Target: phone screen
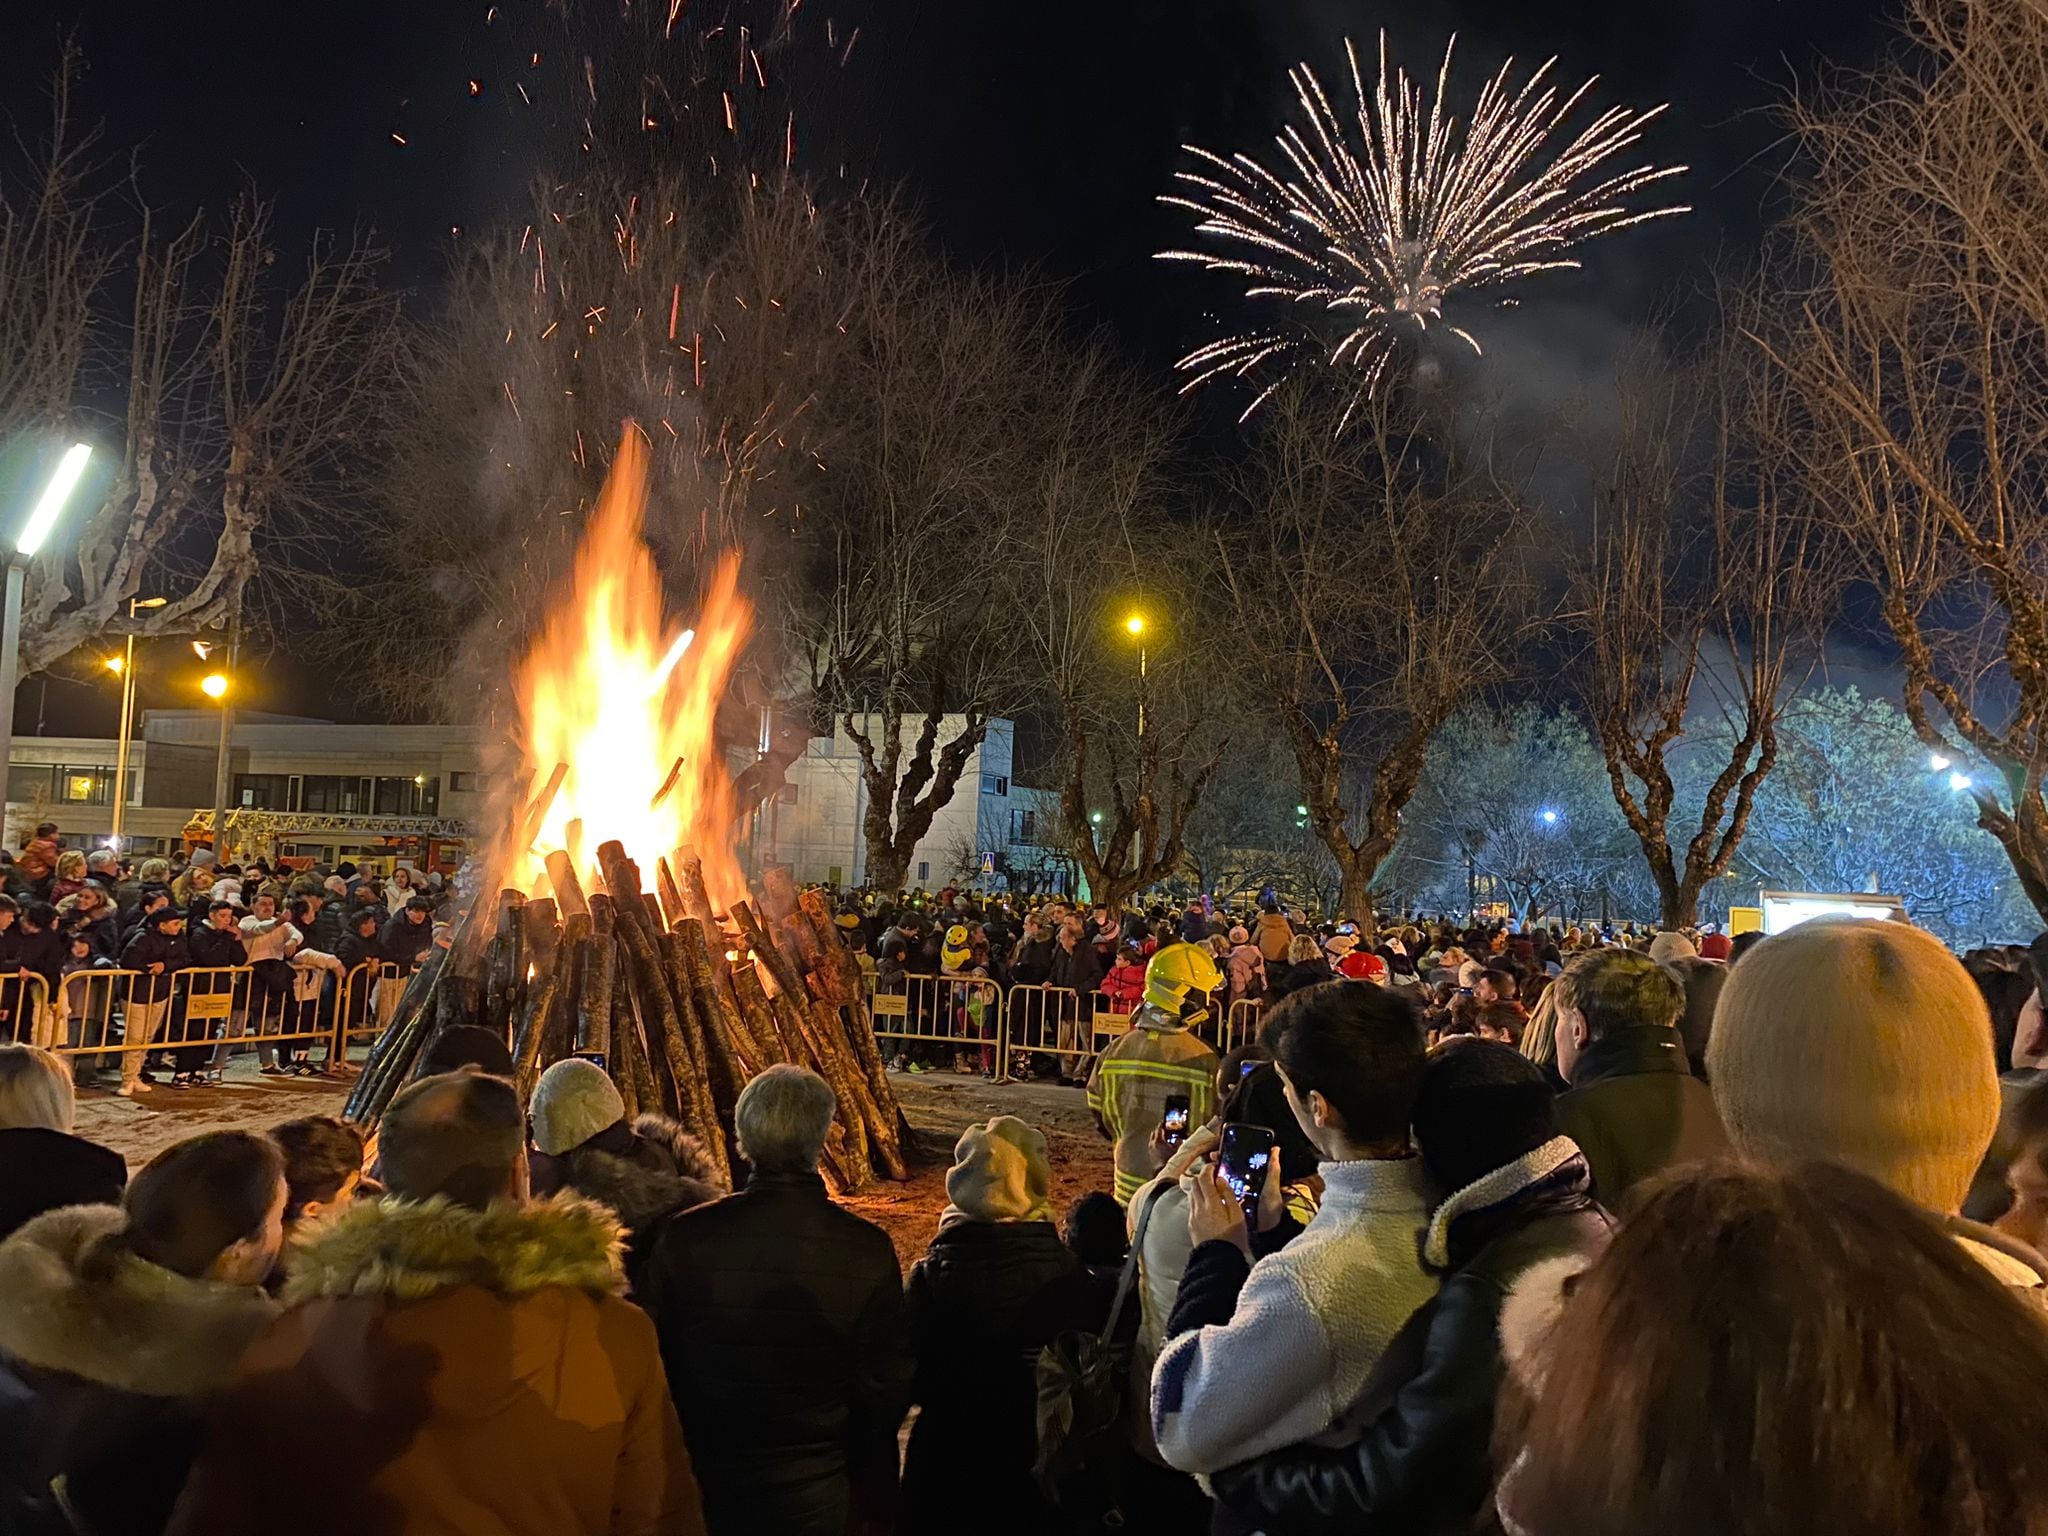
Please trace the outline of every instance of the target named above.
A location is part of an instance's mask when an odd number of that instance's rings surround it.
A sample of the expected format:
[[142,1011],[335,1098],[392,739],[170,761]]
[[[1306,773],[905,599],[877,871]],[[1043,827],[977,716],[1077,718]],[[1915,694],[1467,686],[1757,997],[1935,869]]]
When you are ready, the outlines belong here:
[[1186,1137],[1190,1119],[1190,1098],[1186,1095],[1172,1095],[1167,1098],[1162,1121],[1163,1137],[1171,1144],[1177,1145]]
[[1256,1058],[1249,1058],[1240,1063],[1238,1076],[1240,1084],[1244,1082],[1262,1062]]
[[1223,1128],[1219,1161],[1223,1174],[1249,1218],[1254,1216],[1274,1147],[1274,1133],[1262,1127],[1232,1123]]

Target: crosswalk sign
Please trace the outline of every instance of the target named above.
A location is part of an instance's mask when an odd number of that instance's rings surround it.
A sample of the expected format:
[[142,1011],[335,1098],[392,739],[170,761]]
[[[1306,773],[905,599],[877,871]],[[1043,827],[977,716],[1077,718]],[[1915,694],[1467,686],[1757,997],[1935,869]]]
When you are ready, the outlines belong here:
[[995,862],[993,852],[986,851],[981,854],[981,873],[983,877],[993,876],[995,872]]

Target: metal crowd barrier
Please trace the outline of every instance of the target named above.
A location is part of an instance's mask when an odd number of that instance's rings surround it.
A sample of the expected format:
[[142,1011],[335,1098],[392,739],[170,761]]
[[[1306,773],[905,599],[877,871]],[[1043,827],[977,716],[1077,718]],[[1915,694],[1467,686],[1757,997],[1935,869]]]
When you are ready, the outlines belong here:
[[906,975],[902,992],[871,990],[868,1007],[877,1038],[903,1042],[904,1052],[936,1046],[948,1046],[979,1055],[982,1070],[1003,1081],[1005,1076],[1003,986],[988,978],[928,975]]
[[1226,1013],[1220,1039],[1216,1042],[1220,1054],[1225,1054],[1239,1046],[1257,1042],[1264,1006],[1263,1000],[1246,998],[1232,1002]]
[[343,973],[330,988],[331,967],[287,966],[287,975],[246,966],[186,968],[169,973],[167,995],[153,1000],[148,995],[165,978],[126,968],[98,966],[64,975],[53,993],[41,975],[0,977],[0,1035],[18,1026],[25,1011],[33,1021],[27,1037],[62,1057],[92,1057],[97,1066],[112,1066],[136,1052],[181,1051],[178,1071],[198,1071],[224,1065],[233,1047],[248,1045],[264,1050],[326,1042],[326,1066],[345,1060],[351,1041],[378,1034],[389,1016],[375,1004],[394,980],[402,990],[404,972],[386,962],[370,962]]

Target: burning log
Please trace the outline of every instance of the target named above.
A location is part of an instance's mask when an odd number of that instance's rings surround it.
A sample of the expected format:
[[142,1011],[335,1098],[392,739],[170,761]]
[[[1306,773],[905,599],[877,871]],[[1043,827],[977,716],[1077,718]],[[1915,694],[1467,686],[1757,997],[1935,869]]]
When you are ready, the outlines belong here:
[[667,928],[672,931],[674,926],[686,916],[683,900],[666,857],[657,858],[657,887],[660,905],[665,915]]
[[564,920],[580,915],[589,916],[591,909],[569,853],[560,849],[546,855],[545,864],[558,907]]
[[797,903],[815,938],[819,957],[810,974],[813,984],[823,998],[844,1011],[846,1037],[880,1113],[888,1120],[900,1143],[909,1137],[908,1125],[890,1085],[866,1002],[866,991],[859,963],[840,940],[826,897],[819,891],[804,892]]
[[613,906],[608,894],[590,897],[591,948],[582,971],[577,1000],[577,1050],[611,1056],[611,1023],[616,951]]
[[[563,980],[563,967],[557,963],[537,974],[535,985],[530,989],[514,1047],[514,1081],[523,1102],[529,1100],[540,1071],[540,1060],[549,1018]],[[557,950],[564,955],[573,954],[573,945],[560,945]]]
[[715,917],[709,897],[701,860],[692,849],[686,846],[676,849],[673,867],[680,880],[686,915],[707,925],[707,932]]

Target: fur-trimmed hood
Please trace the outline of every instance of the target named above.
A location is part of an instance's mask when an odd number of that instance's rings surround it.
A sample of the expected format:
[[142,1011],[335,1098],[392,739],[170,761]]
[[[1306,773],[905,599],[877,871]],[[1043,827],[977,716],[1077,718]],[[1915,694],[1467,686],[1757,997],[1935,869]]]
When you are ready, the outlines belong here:
[[479,1212],[436,1197],[420,1203],[393,1198],[349,1205],[313,1222],[294,1240],[282,1299],[288,1307],[318,1298],[381,1297],[396,1301],[419,1301],[465,1285],[513,1299],[555,1286],[609,1295],[622,1291],[622,1228],[611,1212],[590,1201],[564,1194],[525,1205],[504,1202]]
[[224,1384],[249,1343],[269,1324],[277,1308],[260,1290],[191,1279],[123,1251],[114,1255],[105,1277],[87,1274],[83,1260],[104,1239],[123,1230],[126,1218],[117,1206],[76,1206],[52,1211],[31,1220],[0,1245],[0,1353],[29,1367],[62,1372],[105,1386],[154,1397],[196,1397]]
[[564,1187],[608,1206],[629,1229],[636,1232],[647,1223],[679,1209],[701,1205],[730,1192],[699,1140],[676,1122],[655,1114],[643,1114],[631,1123],[631,1139],[622,1150],[600,1145],[602,1136],[556,1157],[556,1171]]

